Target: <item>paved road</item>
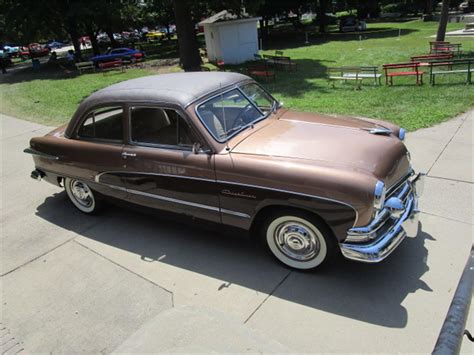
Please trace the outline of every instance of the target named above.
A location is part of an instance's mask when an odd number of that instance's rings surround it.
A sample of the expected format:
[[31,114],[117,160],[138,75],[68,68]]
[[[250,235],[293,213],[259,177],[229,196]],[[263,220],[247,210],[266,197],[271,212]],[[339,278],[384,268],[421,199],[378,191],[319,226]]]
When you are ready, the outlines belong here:
[[[408,141],[415,167],[428,172],[421,218],[422,231],[417,238],[405,240],[389,259],[378,265],[367,265],[341,260],[333,268],[311,273],[290,271],[254,249],[253,244],[237,236],[227,236],[219,232],[145,215],[127,208],[111,207],[100,218],[85,216],[75,210],[59,188],[30,180],[31,158],[21,152],[31,137],[46,133],[49,128],[1,115],[2,170],[1,175],[1,261],[2,315],[0,323],[1,350],[36,352],[189,352],[194,351],[259,352],[409,352],[426,353],[432,350],[472,244],[473,128],[474,110],[441,125],[409,134]],[[473,352],[472,344],[467,344],[462,351]]]

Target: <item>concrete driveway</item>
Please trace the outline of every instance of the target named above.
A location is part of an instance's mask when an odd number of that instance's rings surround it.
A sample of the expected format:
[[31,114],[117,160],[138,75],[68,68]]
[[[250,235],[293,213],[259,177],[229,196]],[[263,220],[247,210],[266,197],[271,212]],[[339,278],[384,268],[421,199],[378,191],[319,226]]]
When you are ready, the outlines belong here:
[[[31,180],[32,158],[22,153],[31,137],[46,133],[50,128],[1,115],[2,168],[1,175],[1,300],[0,349],[9,352],[212,352],[396,352],[427,353],[432,351],[472,245],[473,129],[474,110],[441,125],[409,134],[407,140],[416,169],[429,172],[422,201],[421,232],[417,238],[405,240],[389,259],[379,264],[369,265],[340,260],[333,267],[317,272],[298,272],[288,270],[254,247],[253,243],[237,235],[228,235],[215,226],[213,231],[191,223],[179,223],[156,215],[144,214],[129,208],[110,206],[100,218],[86,216],[75,210],[59,188]],[[473,353],[472,343],[466,343],[462,351]]]

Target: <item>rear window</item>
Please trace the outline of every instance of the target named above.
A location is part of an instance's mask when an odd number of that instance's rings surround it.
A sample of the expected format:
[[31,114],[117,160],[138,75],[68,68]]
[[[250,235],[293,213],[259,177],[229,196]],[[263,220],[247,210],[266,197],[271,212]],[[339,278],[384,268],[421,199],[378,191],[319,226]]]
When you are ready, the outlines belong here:
[[80,138],[122,142],[123,140],[123,111],[122,107],[103,107],[89,113],[87,117],[82,123],[78,131],[78,137]]

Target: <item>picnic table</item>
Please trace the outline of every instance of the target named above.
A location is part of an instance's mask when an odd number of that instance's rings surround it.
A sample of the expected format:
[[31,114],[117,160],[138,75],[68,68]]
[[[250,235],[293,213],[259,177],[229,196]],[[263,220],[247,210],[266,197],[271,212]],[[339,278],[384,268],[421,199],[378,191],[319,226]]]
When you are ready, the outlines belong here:
[[297,69],[297,63],[291,60],[291,58],[287,56],[279,55],[281,54],[275,55],[271,55],[265,54],[264,53],[263,58],[269,64],[275,67],[276,69],[281,68],[287,69],[290,71],[294,70],[295,72]]
[[248,64],[247,69],[247,73],[252,77],[256,79],[258,78],[262,78],[266,80],[272,79],[270,80],[275,81],[276,77],[275,73],[269,66],[267,62],[262,60],[262,61],[257,62]]
[[327,72],[328,82],[332,84],[335,88],[335,82],[338,81],[354,81],[356,85],[356,89],[361,89],[361,84],[364,79],[372,79],[375,85],[381,85],[381,78],[382,74],[378,73],[378,66],[345,66],[341,67],[331,67],[327,68]]
[[466,84],[472,84],[472,74],[474,71],[474,58],[466,58],[464,59],[454,59],[450,61],[436,61],[429,63],[430,77],[430,82],[433,87],[435,84],[436,76],[445,75],[451,75],[455,74],[460,75],[466,74]]
[[79,72],[79,74],[82,74],[83,71],[90,70],[96,71],[96,67],[93,61],[86,61],[85,62],[81,62],[75,63],[76,68]]
[[404,63],[384,64],[383,69],[385,73],[386,85],[391,84],[389,85],[393,85],[393,78],[397,76],[416,76],[416,84],[419,85],[423,84],[423,76],[424,72],[419,70],[420,64],[416,62],[410,62],[408,63]]

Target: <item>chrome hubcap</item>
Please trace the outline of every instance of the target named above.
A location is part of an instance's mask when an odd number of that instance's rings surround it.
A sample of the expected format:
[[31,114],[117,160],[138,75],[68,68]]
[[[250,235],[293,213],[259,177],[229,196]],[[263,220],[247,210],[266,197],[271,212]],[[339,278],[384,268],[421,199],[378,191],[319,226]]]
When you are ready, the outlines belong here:
[[82,182],[77,180],[73,180],[71,183],[71,190],[74,197],[78,203],[85,207],[90,207],[93,203],[93,198],[92,193],[90,189],[87,185]]
[[277,227],[274,234],[275,243],[282,253],[291,258],[297,260],[308,260],[314,258],[319,253],[320,247],[319,242],[315,234],[310,228],[303,224],[298,222],[285,222]]

